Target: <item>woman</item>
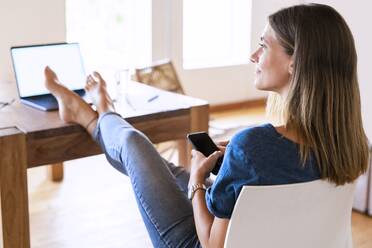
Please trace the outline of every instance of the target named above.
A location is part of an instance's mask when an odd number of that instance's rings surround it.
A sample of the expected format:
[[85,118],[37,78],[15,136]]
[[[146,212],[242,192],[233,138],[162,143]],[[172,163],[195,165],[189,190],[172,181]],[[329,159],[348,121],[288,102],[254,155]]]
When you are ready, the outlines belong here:
[[[194,150],[190,173],[162,159],[147,138],[115,113],[112,102],[106,90],[106,83],[97,72],[87,78],[86,90],[91,96],[98,111],[95,111],[75,94],[60,84],[56,75],[47,67],[45,71],[46,86],[58,100],[62,120],[82,124],[102,148],[110,163],[121,172],[130,177],[140,211],[154,246],[159,247],[222,247],[233,208],[243,185],[262,185],[285,184],[309,181],[322,178],[338,185],[352,182],[361,174],[366,171],[368,154],[367,141],[362,125],[356,65],[357,58],[352,34],[344,20],[333,8],[325,5],[312,4],[290,7],[279,11],[269,16],[267,25],[261,38],[260,47],[251,55],[251,61],[256,64],[256,73],[255,84],[258,89],[273,92],[269,98],[268,111],[276,114],[279,125],[268,124],[246,129],[235,135],[226,147],[206,158],[200,153]],[[221,154],[225,153],[221,170],[213,183],[206,179]],[[189,187],[192,199],[185,197]]]

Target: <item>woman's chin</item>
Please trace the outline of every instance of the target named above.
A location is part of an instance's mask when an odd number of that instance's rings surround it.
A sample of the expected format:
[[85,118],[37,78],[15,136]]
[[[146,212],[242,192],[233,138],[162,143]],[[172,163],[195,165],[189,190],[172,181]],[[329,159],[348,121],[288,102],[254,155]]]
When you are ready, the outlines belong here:
[[259,80],[255,79],[254,84],[255,88],[258,90],[263,90],[263,91],[267,90],[266,87],[264,87],[263,83]]
[[254,85],[257,90],[264,91],[274,91],[275,88],[270,83],[262,81],[261,78],[256,78],[254,81]]

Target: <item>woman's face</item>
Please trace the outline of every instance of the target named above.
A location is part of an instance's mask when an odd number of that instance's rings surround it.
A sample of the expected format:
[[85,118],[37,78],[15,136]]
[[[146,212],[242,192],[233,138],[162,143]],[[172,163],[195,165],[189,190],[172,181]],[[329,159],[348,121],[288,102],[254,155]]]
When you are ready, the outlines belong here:
[[271,27],[267,24],[262,35],[259,48],[251,55],[251,61],[256,64],[255,77],[255,84],[256,88],[260,90],[271,91],[277,92],[281,95],[286,94],[289,86],[290,77],[292,73],[293,68],[292,57],[286,54],[284,48],[280,44],[276,37],[274,32]]

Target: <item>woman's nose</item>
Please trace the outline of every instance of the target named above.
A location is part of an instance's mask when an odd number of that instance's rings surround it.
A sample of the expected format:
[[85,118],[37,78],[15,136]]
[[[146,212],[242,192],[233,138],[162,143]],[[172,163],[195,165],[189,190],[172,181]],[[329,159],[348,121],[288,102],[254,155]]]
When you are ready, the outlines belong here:
[[257,62],[257,57],[255,53],[250,56],[250,61],[253,63],[257,63],[258,61]]
[[252,63],[258,63],[259,59],[259,58],[258,54],[259,50],[256,50],[252,55],[251,53],[250,60]]

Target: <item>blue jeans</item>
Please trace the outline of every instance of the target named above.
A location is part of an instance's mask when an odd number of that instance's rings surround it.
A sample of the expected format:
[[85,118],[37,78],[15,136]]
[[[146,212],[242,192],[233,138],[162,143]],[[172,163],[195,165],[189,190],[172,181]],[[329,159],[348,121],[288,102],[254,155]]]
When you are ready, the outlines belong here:
[[132,126],[117,114],[109,112],[100,116],[93,136],[96,141],[101,147],[111,165],[125,175],[129,176],[140,212],[154,247],[201,247],[197,235],[194,221],[192,205],[190,201],[187,197],[187,187],[189,179],[189,174],[183,167],[178,167],[162,158],[147,137]]

